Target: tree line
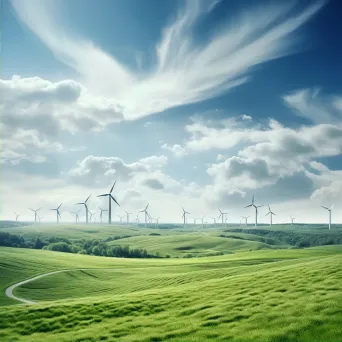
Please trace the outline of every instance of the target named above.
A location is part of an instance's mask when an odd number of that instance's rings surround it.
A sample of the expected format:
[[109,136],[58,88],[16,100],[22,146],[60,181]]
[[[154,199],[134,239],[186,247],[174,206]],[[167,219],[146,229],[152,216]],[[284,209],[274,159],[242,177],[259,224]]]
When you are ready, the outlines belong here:
[[5,232],[0,232],[0,246],[20,248],[42,249],[60,252],[80,254],[101,256],[110,257],[137,258],[160,258],[159,253],[148,253],[146,249],[136,248],[131,250],[129,246],[113,245],[108,245],[108,242],[125,238],[130,236],[117,236],[108,238],[105,240],[98,239],[88,240],[83,239],[71,241],[65,238],[56,237],[52,237],[42,240],[38,237],[31,239],[26,239],[22,236],[12,234]]
[[297,232],[293,232],[277,231],[262,229],[242,229],[238,228],[234,229],[225,230],[225,232],[235,232],[251,234],[256,235],[263,237],[263,241],[260,239],[259,241],[270,244],[274,244],[273,239],[283,242],[290,245],[299,247],[301,248],[318,246],[329,245],[342,244],[342,233],[338,231],[334,232],[317,232],[313,233]]

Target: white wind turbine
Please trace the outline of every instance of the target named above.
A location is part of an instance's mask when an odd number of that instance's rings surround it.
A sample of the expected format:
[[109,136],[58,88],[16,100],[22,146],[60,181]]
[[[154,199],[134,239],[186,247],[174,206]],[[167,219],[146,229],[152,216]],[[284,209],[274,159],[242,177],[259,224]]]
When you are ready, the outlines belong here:
[[14,212],[14,213],[16,216],[16,221],[18,221],[18,218],[20,215]]
[[295,217],[290,216],[291,220],[291,225],[292,227],[295,219]]
[[124,218],[124,214],[123,216],[117,215],[120,219],[120,223],[122,223],[122,219]]
[[112,215],[111,204],[113,200],[118,206],[120,206],[116,199],[113,197],[112,192],[115,186],[116,182],[117,181],[115,181],[109,193],[99,195],[96,197],[108,197],[108,216],[108,223],[111,224],[111,217]]
[[182,218],[183,216],[184,228],[186,227],[186,214],[192,214],[189,212],[185,211],[183,207],[182,206],[183,213]]
[[99,215],[101,222],[102,224],[103,222],[103,212],[108,211],[108,209],[102,209],[102,208],[98,206],[98,207],[100,210],[100,217]]
[[75,223],[77,224],[79,220],[79,215],[78,215],[80,211],[79,209],[77,212],[72,212],[72,214],[75,214]]
[[215,228],[216,226],[216,218],[215,217],[211,217],[209,218],[213,219],[214,225]]
[[221,216],[222,220],[222,228],[224,224],[224,220],[225,216],[223,216],[228,214],[229,213],[222,212],[219,207],[218,209],[220,213],[219,217],[218,215],[218,220]]
[[124,210],[126,214],[127,222],[128,224],[129,222],[129,215],[133,213],[128,212],[125,210]]
[[270,213],[270,226],[272,226],[272,216],[276,214],[272,212],[270,206],[271,205],[268,205],[269,211],[265,216],[269,215]]
[[147,213],[147,209],[149,205],[149,203],[148,203],[144,210],[139,211],[138,214],[141,212],[144,212],[145,216],[145,227],[146,229],[147,221],[148,220],[150,220],[150,216],[148,212]]
[[334,203],[330,208],[324,206],[320,206],[325,209],[329,212],[329,231],[331,228],[331,213],[333,206],[334,208]]
[[245,216],[247,217],[244,216],[240,216],[245,219],[245,224],[247,228],[248,224],[248,222],[247,224],[248,218],[251,216]]
[[257,227],[257,222],[258,212],[258,208],[262,207],[264,205],[256,206],[254,203],[254,195],[253,193],[252,202],[252,203],[244,208],[253,207],[255,208],[255,227]]

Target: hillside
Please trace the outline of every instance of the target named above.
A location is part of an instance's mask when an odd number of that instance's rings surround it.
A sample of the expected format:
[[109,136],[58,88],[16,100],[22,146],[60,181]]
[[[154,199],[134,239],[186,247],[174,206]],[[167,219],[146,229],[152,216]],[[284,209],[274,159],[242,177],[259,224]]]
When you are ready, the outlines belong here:
[[258,341],[342,341],[341,327],[342,315],[342,246],[328,246],[305,249],[266,250],[207,258],[193,259],[135,260],[96,257],[20,249],[0,248],[2,271],[7,270],[6,280],[1,282],[2,287],[27,277],[54,269],[86,267],[94,269],[83,272],[76,270],[42,278],[18,289],[17,295],[48,301],[31,306],[20,305],[4,306],[0,308],[1,340],[40,341],[97,341],[101,340],[138,341],[201,341],[205,340]]

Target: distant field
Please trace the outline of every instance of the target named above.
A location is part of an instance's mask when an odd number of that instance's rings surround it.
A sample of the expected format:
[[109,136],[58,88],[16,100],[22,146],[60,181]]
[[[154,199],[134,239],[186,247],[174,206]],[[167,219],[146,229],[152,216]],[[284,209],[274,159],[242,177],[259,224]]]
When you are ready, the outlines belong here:
[[42,300],[39,304],[29,306],[20,304],[0,307],[0,341],[98,341],[102,340],[135,341],[201,341],[205,340],[260,341],[341,341],[342,304],[342,246],[328,246],[307,249],[264,250],[197,259],[120,259],[67,254],[48,251],[6,248],[0,248],[1,272],[5,277],[1,277],[2,294],[7,285],[50,270],[81,268],[93,268],[85,271],[70,271],[49,276],[27,284],[14,293],[27,299]]
[[169,255],[173,257],[178,256],[182,256],[191,254],[193,256],[203,256],[213,254],[220,252],[227,254],[237,251],[245,251],[274,248],[271,245],[252,240],[254,239],[247,240],[228,238],[224,238],[216,236],[211,236],[205,233],[187,233],[189,234],[161,236],[137,236],[111,242],[110,244],[113,245],[117,244],[130,246],[130,248],[145,248],[150,252],[159,252],[161,256]]

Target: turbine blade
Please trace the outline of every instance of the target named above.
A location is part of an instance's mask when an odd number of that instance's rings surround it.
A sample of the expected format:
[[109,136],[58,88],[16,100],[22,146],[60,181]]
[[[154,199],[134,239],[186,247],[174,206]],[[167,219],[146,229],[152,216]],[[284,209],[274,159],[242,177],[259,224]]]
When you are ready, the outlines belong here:
[[59,209],[63,203],[61,203],[58,207],[57,209]]
[[254,202],[254,195],[253,193],[252,200],[252,205]]
[[115,186],[116,182],[117,181],[115,181],[110,191],[110,195],[111,194]]
[[324,206],[320,206],[323,208],[327,210],[328,210],[330,209]]
[[85,203],[88,201],[91,195],[91,193],[85,201]]
[[110,194],[110,196],[115,203],[119,206],[121,206],[119,204],[114,197]]
[[330,210],[334,207],[334,203],[330,208]]
[[269,211],[265,216],[269,215],[270,213]]
[[96,196],[96,197],[100,197],[109,196],[111,194],[104,194],[100,195]]
[[254,205],[252,204],[249,205],[244,207],[245,208],[252,207]]

